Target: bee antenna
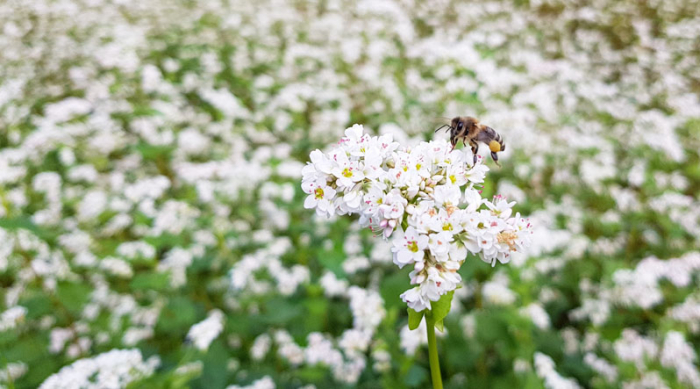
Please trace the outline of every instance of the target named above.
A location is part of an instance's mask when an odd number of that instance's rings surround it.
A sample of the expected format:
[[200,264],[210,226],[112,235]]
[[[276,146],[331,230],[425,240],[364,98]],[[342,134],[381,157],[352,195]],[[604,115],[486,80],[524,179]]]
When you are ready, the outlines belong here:
[[437,128],[434,132],[436,133],[442,129],[442,128],[446,127],[451,128],[449,125],[445,124],[446,125],[443,125]]

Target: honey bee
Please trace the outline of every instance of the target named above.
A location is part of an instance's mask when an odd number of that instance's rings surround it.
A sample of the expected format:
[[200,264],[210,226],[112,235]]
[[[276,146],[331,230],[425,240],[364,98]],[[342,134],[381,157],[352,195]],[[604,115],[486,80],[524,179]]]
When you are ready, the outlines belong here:
[[445,124],[434,131],[437,132],[445,127],[449,128],[450,134],[450,140],[453,150],[461,139],[464,146],[466,147],[466,142],[468,141],[474,155],[474,164],[477,160],[477,155],[479,147],[478,142],[488,145],[491,152],[491,156],[495,163],[500,167],[497,153],[505,150],[506,145],[501,136],[492,128],[480,123],[478,119],[466,116],[453,117],[450,124]]

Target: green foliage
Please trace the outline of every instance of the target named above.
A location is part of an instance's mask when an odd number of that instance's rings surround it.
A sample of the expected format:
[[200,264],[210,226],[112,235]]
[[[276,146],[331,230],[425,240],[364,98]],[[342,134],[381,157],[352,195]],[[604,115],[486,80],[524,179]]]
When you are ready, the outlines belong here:
[[436,327],[440,332],[444,332],[444,325],[443,321],[448,314],[451,308],[452,300],[455,291],[451,291],[441,296],[439,300],[431,303],[432,310],[430,314],[432,315]]
[[425,310],[418,312],[417,312],[411,308],[408,308],[408,325],[410,330],[414,330],[417,329],[421,322],[425,314]]
[[[66,365],[116,349],[138,349],[146,357],[157,356],[161,363],[152,375],[129,384],[129,388],[224,388],[271,376],[278,388],[297,389],[302,387],[427,388],[430,378],[425,346],[405,350],[425,315],[436,321],[445,388],[542,388],[544,382],[533,365],[535,352],[551,356],[557,373],[587,388],[616,388],[641,378],[640,368],[616,355],[615,344],[627,329],[647,337],[661,350],[667,333],[680,332],[692,350],[700,349],[696,325],[673,314],[682,304],[697,305],[699,274],[684,262],[629,302],[616,301],[625,289],[619,277],[653,256],[665,264],[699,250],[700,120],[692,115],[700,88],[697,72],[697,36],[681,36],[699,16],[691,5],[675,7],[665,2],[606,1],[592,13],[570,3],[520,1],[431,8],[397,1],[390,17],[372,9],[356,9],[353,2],[293,2],[273,7],[262,3],[243,12],[246,2],[147,2],[135,8],[116,2],[67,2],[65,7],[48,7],[42,2],[5,2],[1,8],[4,30],[0,51],[0,316],[16,305],[27,310],[18,320],[3,319],[0,329],[0,387],[35,388]],[[481,190],[486,198],[510,188],[518,201],[515,208],[544,230],[531,257],[492,267],[470,254],[459,270],[465,288],[431,303],[431,310],[413,312],[398,296],[408,288],[410,267],[395,269],[390,250],[368,231],[358,232],[355,216],[323,221],[306,208],[297,176],[310,151],[338,140],[344,126],[359,122],[375,133],[395,133],[396,138],[433,139],[430,117],[467,113],[495,121],[509,145],[500,169],[492,165]],[[336,348],[345,332],[357,324],[347,294],[329,294],[320,280],[329,271],[341,282],[380,294],[385,313],[361,355],[367,365],[354,384],[340,382],[325,364],[293,363],[283,356],[275,335],[285,330],[301,349],[315,332],[328,337]],[[224,327],[206,350],[197,350],[187,333],[215,309],[224,313]],[[644,361],[644,371],[657,372],[670,389],[689,386],[656,357]],[[49,113],[68,98],[85,99],[90,110],[55,121]],[[272,260],[276,269],[309,271],[292,290],[282,289],[286,281],[262,265]],[[603,359],[619,373],[610,381],[585,362],[587,353]],[[27,372],[12,382],[3,381],[6,367],[12,363],[25,363]],[[258,360],[250,352],[261,335],[271,335],[271,348]],[[137,242],[153,249],[152,255],[125,255],[122,245]],[[233,287],[234,269],[243,262],[252,269],[242,287]],[[187,152],[189,130],[208,140],[204,150]],[[61,182],[54,194],[40,187],[42,173],[50,173]],[[531,304],[541,308],[549,320],[539,324],[526,312]],[[160,196],[156,187],[138,185],[160,177],[168,184]],[[158,74],[157,88],[147,89],[146,68]],[[219,106],[205,91],[231,95]],[[645,308],[637,302],[658,292],[659,300]],[[347,268],[348,260],[367,259],[368,267]],[[111,259],[130,271],[122,274],[108,266]],[[384,351],[390,356],[384,367],[374,354]],[[192,258],[177,258],[178,249],[192,254]],[[487,292],[494,283],[508,292]],[[179,211],[159,214],[173,203]],[[642,118],[658,113],[659,123]],[[475,21],[462,11],[474,8]],[[600,310],[586,315],[587,304]]]

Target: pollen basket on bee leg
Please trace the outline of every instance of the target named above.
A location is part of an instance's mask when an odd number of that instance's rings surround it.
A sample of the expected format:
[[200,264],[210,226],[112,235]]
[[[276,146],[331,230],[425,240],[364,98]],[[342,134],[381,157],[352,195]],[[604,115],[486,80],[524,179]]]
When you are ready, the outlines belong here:
[[497,152],[501,151],[501,145],[496,140],[492,140],[489,144],[489,147],[492,152]]

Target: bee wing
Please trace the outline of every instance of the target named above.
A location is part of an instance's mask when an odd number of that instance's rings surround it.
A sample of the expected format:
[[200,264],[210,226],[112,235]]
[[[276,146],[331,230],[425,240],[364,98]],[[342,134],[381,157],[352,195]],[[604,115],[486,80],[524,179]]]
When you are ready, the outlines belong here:
[[500,138],[497,132],[490,127],[487,126],[482,124],[481,126],[480,124],[480,132],[476,135],[476,140],[483,143],[488,144],[493,140],[496,140],[497,137]]
[[[492,152],[492,157],[496,152],[505,151],[506,145],[499,133],[487,126],[482,126],[482,129],[478,135],[477,134],[476,140],[483,143],[488,145]],[[494,160],[497,161],[497,157],[494,157]]]

